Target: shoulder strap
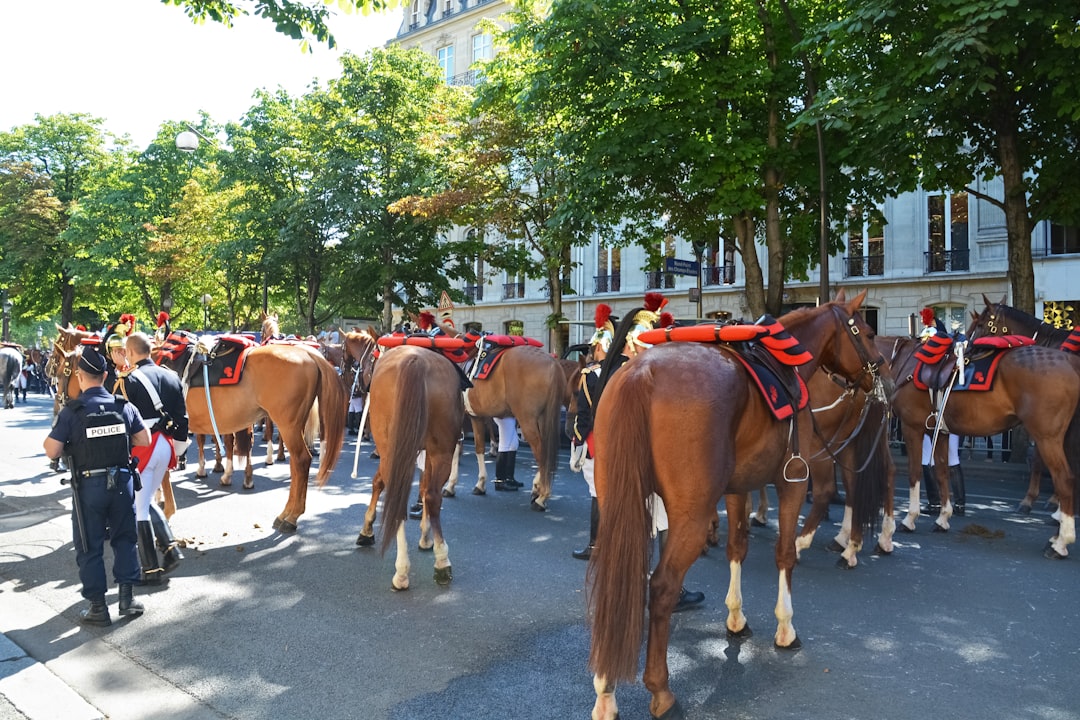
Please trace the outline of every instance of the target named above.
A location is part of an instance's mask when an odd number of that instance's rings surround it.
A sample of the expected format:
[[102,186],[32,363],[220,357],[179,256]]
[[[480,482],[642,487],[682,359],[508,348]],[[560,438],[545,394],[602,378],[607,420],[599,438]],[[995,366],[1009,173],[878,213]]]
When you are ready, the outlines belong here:
[[147,377],[142,373],[140,369],[136,367],[129,372],[128,377],[134,378],[147,392],[156,410],[160,413],[162,407],[162,403],[159,395]]

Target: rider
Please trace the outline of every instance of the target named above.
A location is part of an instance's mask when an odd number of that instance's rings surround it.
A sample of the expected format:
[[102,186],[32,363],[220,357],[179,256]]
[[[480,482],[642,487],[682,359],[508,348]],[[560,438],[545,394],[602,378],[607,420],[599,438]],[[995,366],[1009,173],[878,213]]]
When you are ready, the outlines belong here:
[[602,362],[610,349],[614,334],[613,322],[617,322],[618,318],[611,315],[612,307],[602,302],[597,306],[594,317],[595,331],[590,341],[590,361],[581,371],[582,376],[576,392],[577,413],[574,419],[571,456],[571,470],[582,470],[591,498],[590,532],[588,545],[583,549],[571,551],[574,559],[589,560],[595,545],[599,519],[599,510],[594,481],[594,460],[592,450],[593,407]]
[[[966,495],[964,478],[959,458],[960,437],[948,432],[947,437],[950,486],[954,499],[954,514],[963,517],[966,513]],[[932,455],[932,441],[930,433],[925,433],[922,442],[922,460],[923,482],[926,488],[927,510],[928,515],[938,515],[941,510],[941,501],[937,478],[933,470],[934,462]],[[919,336],[924,343],[931,336],[950,337],[944,324],[931,307],[924,307],[919,313],[924,326]],[[953,338],[954,342],[963,342],[966,338],[963,333],[961,325],[955,322]]]
[[134,406],[112,395],[103,387],[107,366],[105,358],[94,346],[84,346],[76,370],[81,389],[81,395],[63,408],[43,445],[47,456],[54,459],[67,454],[72,471],[74,544],[83,597],[90,601],[90,607],[79,614],[82,623],[101,626],[112,625],[105,597],[108,585],[104,562],[104,542],[107,537],[113,550],[113,577],[119,588],[119,615],[140,615],[144,609],[141,603],[133,599],[132,587],[139,579],[133,494],[134,474],[130,470],[131,446],[141,447],[150,444],[150,435]]
[[[139,411],[152,431],[152,441],[148,449],[136,451],[143,486],[136,496],[136,513],[139,542],[139,555],[145,583],[158,584],[163,576],[176,568],[183,556],[164,515],[153,499],[168,470],[176,467],[176,457],[187,449],[188,441],[188,419],[182,386],[176,374],[158,366],[150,359],[151,345],[149,336],[137,331],[127,337],[125,344],[131,369],[120,378],[121,391]],[[155,547],[159,548],[163,552],[160,564]]]

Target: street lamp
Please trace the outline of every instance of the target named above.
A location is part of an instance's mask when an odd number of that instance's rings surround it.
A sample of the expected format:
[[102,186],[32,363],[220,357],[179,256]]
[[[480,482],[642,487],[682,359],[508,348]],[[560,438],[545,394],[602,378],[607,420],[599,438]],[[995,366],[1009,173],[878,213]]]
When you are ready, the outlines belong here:
[[214,146],[214,141],[207,137],[191,126],[187,125],[187,129],[181,132],[176,136],[175,143],[178,150],[187,153],[194,153],[198,148],[200,139],[204,140]]
[[8,293],[7,289],[4,289],[2,295],[3,298],[2,303],[3,316],[2,317],[2,333],[0,333],[3,342],[9,342],[9,328],[10,316],[13,305],[12,301],[8,297]]
[[201,303],[203,307],[204,315],[204,332],[208,332],[209,328],[209,308],[213,298],[208,294],[204,294],[201,298]]
[[703,284],[702,275],[704,271],[703,261],[705,253],[707,249],[707,245],[700,240],[693,240],[693,248],[698,266],[697,271],[697,317],[700,321],[703,317],[703,299],[702,295],[703,289]]
[[36,349],[43,349],[43,334],[44,334],[42,326],[38,326],[36,333],[37,339]]

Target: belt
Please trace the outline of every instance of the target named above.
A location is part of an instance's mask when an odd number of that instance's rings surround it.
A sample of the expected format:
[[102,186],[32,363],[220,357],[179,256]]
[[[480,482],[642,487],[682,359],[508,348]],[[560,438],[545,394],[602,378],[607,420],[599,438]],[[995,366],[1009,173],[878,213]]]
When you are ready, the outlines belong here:
[[107,475],[110,469],[108,468],[104,468],[102,469],[98,469],[83,471],[78,472],[78,477],[85,478]]

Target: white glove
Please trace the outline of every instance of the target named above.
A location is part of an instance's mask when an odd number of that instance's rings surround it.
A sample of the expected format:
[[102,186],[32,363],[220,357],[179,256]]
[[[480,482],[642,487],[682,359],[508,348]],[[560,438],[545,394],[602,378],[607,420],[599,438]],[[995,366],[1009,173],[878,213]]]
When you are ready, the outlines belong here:
[[190,440],[173,440],[175,454],[179,457],[184,456],[191,442]]
[[578,445],[572,443],[570,455],[570,467],[572,471],[579,472],[583,469],[584,462],[587,458],[587,443]]

